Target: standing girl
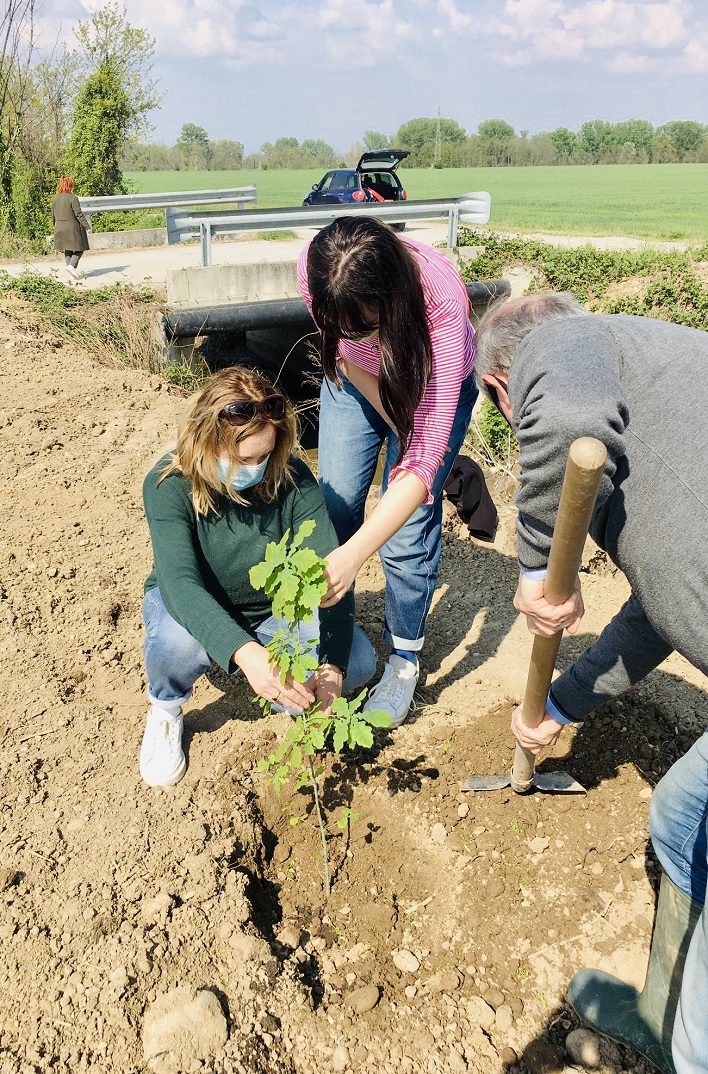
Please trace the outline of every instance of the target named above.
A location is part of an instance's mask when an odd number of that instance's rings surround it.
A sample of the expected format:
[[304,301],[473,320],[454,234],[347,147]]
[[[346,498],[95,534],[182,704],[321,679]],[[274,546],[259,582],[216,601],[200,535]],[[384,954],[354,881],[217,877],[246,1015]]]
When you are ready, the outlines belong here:
[[74,182],[69,176],[62,176],[59,181],[57,191],[52,201],[52,217],[54,232],[54,241],[56,249],[64,253],[67,272],[76,280],[80,279],[78,264],[83,252],[89,249],[88,234],[91,230],[90,223],[82,210],[78,199],[74,192]]
[[[300,257],[298,284],[320,332],[324,377],[321,395],[318,478],[341,545],[328,556],[329,589],[322,607],[334,605],[348,592],[365,560],[379,550],[386,579],[384,636],[393,649],[380,682],[371,692],[366,707],[388,711],[394,727],[406,720],[418,677],[418,654],[424,643],[425,622],[436,584],[441,545],[443,487],[466,434],[477,392],[473,379],[474,347],[467,292],[462,279],[444,254],[400,236],[374,217],[341,217],[318,233]],[[365,521],[365,501],[375,473],[379,450],[387,442],[380,503]]]

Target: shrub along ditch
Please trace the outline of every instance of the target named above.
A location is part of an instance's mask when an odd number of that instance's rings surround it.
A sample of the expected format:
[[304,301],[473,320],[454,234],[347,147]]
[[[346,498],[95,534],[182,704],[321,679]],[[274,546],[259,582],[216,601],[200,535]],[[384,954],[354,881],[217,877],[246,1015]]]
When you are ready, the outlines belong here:
[[153,324],[161,309],[157,293],[150,288],[121,284],[93,290],[79,290],[52,277],[26,271],[15,277],[0,269],[0,296],[13,294],[29,303],[39,315],[44,325],[65,341],[73,341],[91,352],[102,362],[112,364],[120,363],[152,372],[161,372],[157,339]]
[[[502,237],[492,232],[482,232],[461,226],[458,240],[460,246],[483,246],[485,250],[472,260],[461,263],[460,270],[467,283],[479,279],[502,277],[511,267],[522,266],[535,270],[536,274],[528,293],[539,290],[570,291],[593,312],[612,314],[619,313],[657,318],[708,331],[708,243],[681,251],[661,251],[649,247],[636,251],[601,251],[589,245],[569,249],[557,247],[536,239]],[[490,402],[482,403],[478,422],[470,430],[470,445],[484,456],[488,453],[498,462],[508,466],[517,449],[515,439],[510,445],[507,426]]]

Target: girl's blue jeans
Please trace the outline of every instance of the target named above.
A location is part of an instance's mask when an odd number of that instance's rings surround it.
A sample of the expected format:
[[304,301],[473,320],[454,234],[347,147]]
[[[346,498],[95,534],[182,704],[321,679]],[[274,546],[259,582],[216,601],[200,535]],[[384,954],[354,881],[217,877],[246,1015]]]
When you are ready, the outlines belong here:
[[[143,617],[146,631],[144,654],[150,700],[183,704],[188,700],[195,682],[212,664],[212,660],[200,643],[172,618],[165,607],[158,587],[145,593],[143,604]],[[352,692],[369,681],[375,672],[376,656],[370,640],[361,628],[355,625],[354,636],[347,675],[343,684],[343,692]],[[257,640],[265,647],[277,631],[286,627],[286,621],[270,616],[260,624],[256,632]],[[316,655],[319,632],[319,620],[316,613],[314,619],[299,626],[300,643],[308,643]]]
[[650,810],[650,832],[654,848],[662,867],[674,884],[694,900],[704,905],[688,949],[684,967],[679,1006],[677,1012],[672,1042],[673,1056],[677,1074],[708,1074],[708,915],[706,909],[706,884],[708,873],[708,732],[706,732],[683,757],[674,764],[655,789]]
[[[478,391],[471,375],[463,383],[443,465],[438,470],[431,492],[433,502],[418,509],[407,522],[379,551],[386,579],[384,639],[395,648],[418,652],[423,646],[426,619],[436,587],[442,539],[442,510],[443,488],[465,438]],[[318,466],[320,483],[329,515],[335,527],[340,544],[345,543],[363,524],[366,499],[374,477],[380,450],[386,441],[385,460],[381,489],[385,491],[398,454],[398,440],[388,424],[349,381],[344,379],[341,391],[325,378],[322,385],[320,403]]]

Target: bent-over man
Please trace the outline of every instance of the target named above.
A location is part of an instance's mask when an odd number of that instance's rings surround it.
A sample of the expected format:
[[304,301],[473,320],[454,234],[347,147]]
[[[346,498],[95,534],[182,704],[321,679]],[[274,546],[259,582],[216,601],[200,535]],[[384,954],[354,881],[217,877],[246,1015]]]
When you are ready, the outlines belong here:
[[[583,610],[580,585],[567,603],[556,608],[544,601],[544,578],[568,450],[578,436],[594,436],[607,446],[608,456],[590,529],[592,537],[629,579],[632,595],[593,645],[552,684],[543,721],[537,729],[526,728],[517,709],[511,720],[517,739],[533,752],[554,743],[565,724],[584,720],[595,708],[643,678],[675,650],[708,675],[708,333],[648,318],[619,315],[591,315],[568,294],[539,294],[494,305],[484,317],[477,335],[476,380],[515,430],[520,446],[521,484],[517,499],[520,578],[514,602],[534,633],[550,635],[564,628],[576,632]],[[708,1073],[708,1020],[704,1011],[708,988],[708,917],[705,911],[708,815],[708,732],[659,782],[651,806],[650,833],[664,871],[647,981],[642,994],[606,974],[585,969],[572,980],[569,994],[576,1011],[594,1028],[636,1048],[667,1074]]]

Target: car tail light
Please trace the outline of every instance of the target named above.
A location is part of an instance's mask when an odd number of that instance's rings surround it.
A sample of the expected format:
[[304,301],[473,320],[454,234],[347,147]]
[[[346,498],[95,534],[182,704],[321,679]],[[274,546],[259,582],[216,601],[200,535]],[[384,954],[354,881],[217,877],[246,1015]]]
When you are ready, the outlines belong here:
[[360,190],[355,190],[352,194],[352,199],[358,202],[364,201],[366,196],[364,192]]
[[401,192],[401,199],[403,200],[407,199],[407,193],[405,189],[402,189]]

